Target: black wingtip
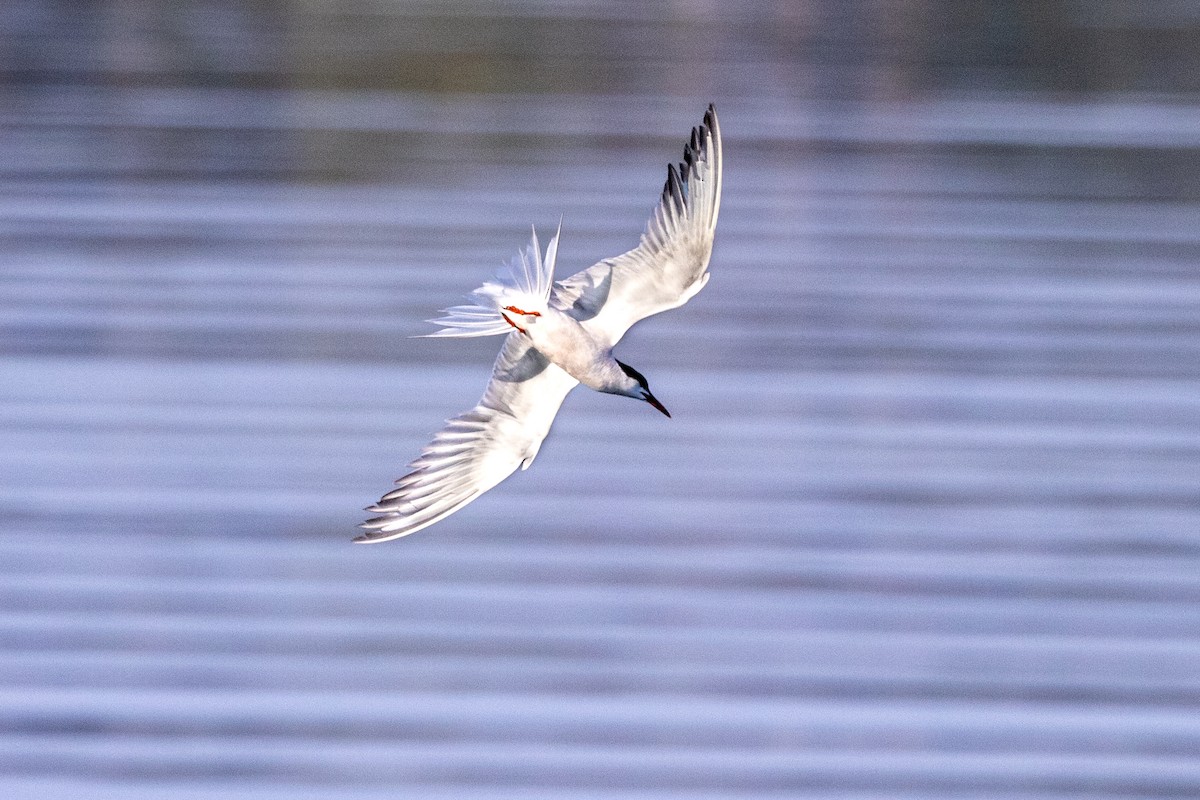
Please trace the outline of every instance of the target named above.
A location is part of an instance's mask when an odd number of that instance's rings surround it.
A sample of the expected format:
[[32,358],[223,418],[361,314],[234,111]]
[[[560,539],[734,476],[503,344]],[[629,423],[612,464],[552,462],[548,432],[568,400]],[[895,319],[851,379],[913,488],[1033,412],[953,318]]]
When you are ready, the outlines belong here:
[[710,136],[714,136],[717,129],[715,106],[713,103],[709,103],[701,125],[693,127],[689,141],[684,146],[683,162],[679,166],[680,176],[686,180],[706,152]]
[[707,143],[710,136],[714,142],[720,140],[720,128],[714,104],[710,103],[704,117],[703,124],[703,129],[700,134],[701,141]]
[[677,212],[682,213],[686,210],[686,198],[685,194],[686,180],[686,165],[677,165],[671,162],[667,167],[667,175],[662,194],[663,205],[672,204]]

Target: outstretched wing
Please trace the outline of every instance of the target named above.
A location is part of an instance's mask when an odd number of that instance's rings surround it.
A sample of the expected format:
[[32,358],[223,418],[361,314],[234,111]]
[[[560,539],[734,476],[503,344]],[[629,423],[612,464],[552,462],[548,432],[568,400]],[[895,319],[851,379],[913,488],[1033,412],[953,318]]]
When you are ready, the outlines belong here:
[[701,125],[693,129],[681,163],[669,165],[662,196],[637,247],[617,257],[606,259],[557,283],[551,303],[574,316],[598,340],[612,347],[634,323],[648,316],[683,305],[705,285],[720,203],[722,162],[720,130],[715,109],[710,104]]
[[472,409],[448,421],[410,466],[412,471],[398,480],[396,488],[367,510],[381,514],[360,525],[368,531],[355,539],[356,543],[381,542],[411,534],[450,515],[502,481],[518,468],[530,466],[566,395],[578,382],[527,344],[528,338],[514,332],[508,336],[496,361],[490,381],[480,402]]

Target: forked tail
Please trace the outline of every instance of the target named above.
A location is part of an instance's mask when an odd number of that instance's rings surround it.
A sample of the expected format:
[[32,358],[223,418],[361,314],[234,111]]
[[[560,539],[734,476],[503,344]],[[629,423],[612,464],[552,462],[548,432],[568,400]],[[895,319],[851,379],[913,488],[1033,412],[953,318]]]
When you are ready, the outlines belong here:
[[540,312],[545,310],[551,292],[561,221],[558,229],[542,255],[535,228],[527,247],[521,251],[504,267],[497,271],[495,279],[488,281],[468,295],[469,304],[451,307],[442,311],[445,316],[428,321],[443,327],[425,337],[474,337],[511,333],[515,328],[501,316],[500,310],[511,306],[527,312]]

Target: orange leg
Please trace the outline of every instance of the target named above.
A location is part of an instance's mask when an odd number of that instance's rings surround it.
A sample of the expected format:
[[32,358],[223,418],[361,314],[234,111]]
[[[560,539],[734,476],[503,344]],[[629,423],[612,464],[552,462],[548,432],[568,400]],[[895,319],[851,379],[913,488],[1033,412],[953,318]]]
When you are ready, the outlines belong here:
[[520,314],[524,317],[541,317],[541,311],[523,311],[515,306],[505,306],[503,311],[510,311],[515,314]]
[[[520,309],[514,306],[503,307],[503,311],[507,311],[524,316],[541,317],[540,312],[528,312]],[[507,323],[522,333],[528,335],[527,331],[516,324],[506,315],[501,314]]]
[[[502,313],[501,315],[504,320],[511,326],[515,329],[523,334],[528,335],[526,330],[515,323],[505,314]],[[514,310],[510,307],[503,309],[507,311]]]
[[504,308],[504,310],[512,312],[518,314],[526,316],[530,316],[539,317],[541,316],[540,312],[530,312],[524,311],[514,306],[509,306]]

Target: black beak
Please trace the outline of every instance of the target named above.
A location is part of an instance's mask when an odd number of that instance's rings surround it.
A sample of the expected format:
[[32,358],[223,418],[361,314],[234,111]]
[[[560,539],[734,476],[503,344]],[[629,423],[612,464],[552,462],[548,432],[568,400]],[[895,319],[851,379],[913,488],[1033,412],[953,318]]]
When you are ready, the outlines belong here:
[[671,416],[669,412],[648,390],[645,390],[645,401],[670,419]]

